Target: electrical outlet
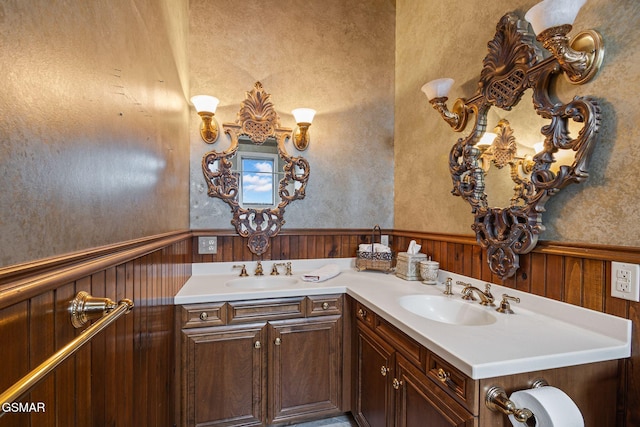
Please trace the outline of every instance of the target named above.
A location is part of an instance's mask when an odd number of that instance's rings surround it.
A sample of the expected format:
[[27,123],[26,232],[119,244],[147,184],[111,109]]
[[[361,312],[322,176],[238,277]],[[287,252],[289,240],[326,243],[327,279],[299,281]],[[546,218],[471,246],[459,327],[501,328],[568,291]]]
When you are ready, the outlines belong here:
[[611,264],[611,296],[638,302],[640,299],[640,265],[627,263],[613,262]]
[[217,254],[217,237],[213,236],[199,236],[198,239],[198,254]]
[[381,235],[381,244],[387,246],[389,245],[389,235]]

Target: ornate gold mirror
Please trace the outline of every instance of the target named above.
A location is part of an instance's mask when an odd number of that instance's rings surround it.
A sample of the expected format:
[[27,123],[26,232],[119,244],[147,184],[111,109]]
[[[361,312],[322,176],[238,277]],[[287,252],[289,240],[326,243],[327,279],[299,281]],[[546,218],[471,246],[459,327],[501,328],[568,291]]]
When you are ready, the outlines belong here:
[[[481,246],[487,250],[487,259],[492,272],[503,278],[512,276],[519,267],[519,255],[531,252],[544,228],[542,217],[547,200],[568,184],[583,182],[588,176],[588,161],[593,148],[600,120],[600,108],[593,98],[577,96],[567,104],[552,98],[550,87],[557,76],[563,74],[574,84],[584,83],[586,79],[575,79],[575,67],[586,75],[594,76],[593,67],[599,66],[594,57],[582,54],[583,65],[572,63],[560,54],[577,57],[572,49],[581,47],[569,42],[564,51],[544,59],[526,23],[510,12],[499,21],[494,38],[488,44],[488,53],[484,60],[476,94],[469,99],[457,99],[452,112],[446,108],[447,98],[433,85],[452,84],[443,79],[429,83],[423,88],[431,103],[456,132],[464,131],[467,123],[474,123],[470,133],[456,142],[450,151],[449,166],[453,182],[453,194],[464,198],[470,205],[475,218],[472,227]],[[486,130],[490,111],[510,111],[520,103],[525,93],[532,102],[534,112],[544,120],[539,133],[542,147],[535,151],[533,142],[519,145],[516,135],[519,125],[512,129],[509,120],[500,119],[493,129],[494,135],[488,143],[481,142]],[[489,198],[487,189],[497,170],[502,170],[504,176],[491,185],[512,188],[507,198],[496,197],[497,191]],[[580,34],[576,38],[581,43],[585,37]],[[565,153],[573,154],[567,162]],[[599,46],[600,62],[603,49]]]
[[270,99],[270,94],[265,92],[260,82],[256,82],[254,88],[246,94],[246,99],[242,102],[235,123],[223,123],[224,132],[232,139],[229,148],[221,152],[213,150],[203,155],[202,168],[207,184],[209,196],[220,198],[231,207],[233,218],[231,222],[241,236],[248,238],[248,247],[256,256],[265,253],[269,246],[270,238],[278,233],[285,222],[284,217],[285,208],[291,201],[304,198],[306,185],[309,177],[309,165],[306,159],[289,155],[286,150],[284,142],[292,136],[292,129],[281,127],[279,117]]

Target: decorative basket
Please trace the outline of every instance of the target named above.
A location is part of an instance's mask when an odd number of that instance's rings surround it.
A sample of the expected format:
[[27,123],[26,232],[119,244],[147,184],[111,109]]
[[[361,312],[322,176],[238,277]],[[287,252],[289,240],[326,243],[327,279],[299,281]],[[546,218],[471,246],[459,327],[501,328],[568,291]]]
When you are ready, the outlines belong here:
[[375,252],[374,248],[376,232],[380,241],[381,241],[382,233],[380,226],[377,225],[373,228],[371,240],[371,251],[357,251],[356,264],[355,263],[357,271],[370,270],[375,270],[382,271],[389,274],[395,270],[394,265],[395,262],[393,252]]

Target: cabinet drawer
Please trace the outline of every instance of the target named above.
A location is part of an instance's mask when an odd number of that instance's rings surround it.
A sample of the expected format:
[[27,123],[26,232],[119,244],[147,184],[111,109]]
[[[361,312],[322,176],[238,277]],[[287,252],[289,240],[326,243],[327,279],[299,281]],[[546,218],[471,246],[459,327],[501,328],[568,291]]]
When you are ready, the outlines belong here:
[[245,323],[259,321],[279,320],[284,319],[303,317],[305,316],[305,297],[294,297],[290,298],[284,298],[240,301],[234,301],[228,303],[227,319],[229,324]]
[[343,301],[342,295],[321,295],[317,296],[307,296],[307,316],[311,317],[315,316],[332,315],[341,314]]
[[358,302],[356,302],[356,307],[355,314],[357,319],[363,322],[373,330],[375,326],[375,314],[365,306]]
[[477,414],[477,407],[475,407],[476,396],[478,395],[477,386],[477,382],[468,377],[435,354],[430,351],[427,360],[427,375],[443,389],[466,407],[470,411],[474,414]]
[[218,303],[195,304],[185,305],[181,306],[181,324],[182,328],[186,328],[203,327],[224,325],[226,321],[226,303],[222,302]]

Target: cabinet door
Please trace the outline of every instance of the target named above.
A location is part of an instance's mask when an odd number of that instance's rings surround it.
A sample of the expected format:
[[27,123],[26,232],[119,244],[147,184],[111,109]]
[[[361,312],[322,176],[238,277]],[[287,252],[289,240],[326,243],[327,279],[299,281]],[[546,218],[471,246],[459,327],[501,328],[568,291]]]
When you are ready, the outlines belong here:
[[185,374],[185,378],[183,395],[187,396],[185,417],[187,426],[226,426],[230,425],[257,426],[261,425],[265,411],[265,403],[261,397],[264,386],[264,377],[266,358],[266,328],[263,324],[235,327],[200,328],[183,330],[184,354],[186,362],[183,367]]
[[342,391],[342,335],[341,316],[326,316],[309,319],[286,320],[269,323],[269,352],[268,375],[269,389],[268,420],[270,424],[304,420],[308,416],[316,418],[340,413],[340,406]]
[[393,370],[395,359],[395,353],[391,347],[378,339],[364,327],[357,326],[356,364],[355,417],[360,427],[392,427],[394,422],[393,415],[393,403],[391,391],[391,380],[393,376]]
[[477,426],[477,419],[461,405],[437,386],[431,379],[398,354],[396,362],[397,371],[393,383],[396,395],[396,427],[472,427]]

